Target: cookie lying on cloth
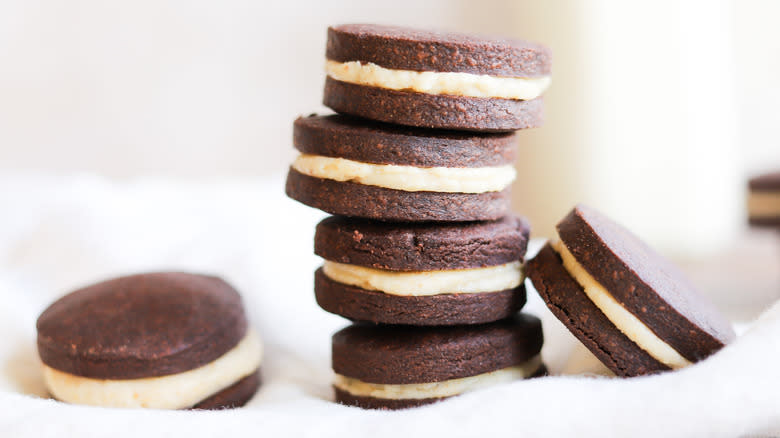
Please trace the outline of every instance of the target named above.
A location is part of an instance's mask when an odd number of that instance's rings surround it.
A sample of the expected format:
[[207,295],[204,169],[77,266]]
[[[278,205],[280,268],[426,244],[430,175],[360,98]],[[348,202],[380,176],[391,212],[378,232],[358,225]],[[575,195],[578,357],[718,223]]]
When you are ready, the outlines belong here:
[[530,315],[519,314],[511,318],[485,325],[449,327],[398,327],[355,324],[334,334],[332,340],[332,363],[335,374],[334,389],[338,403],[373,409],[399,409],[427,404],[469,391],[515,380],[547,374],[540,355],[543,339],[540,319]]
[[560,240],[546,245],[527,265],[527,273],[534,286],[552,311],[587,348],[618,376],[633,376],[680,368],[706,358],[735,338],[731,325],[705,297],[699,294],[679,270],[627,230],[591,208],[578,205],[557,226]]
[[508,216],[500,220],[462,224],[429,223],[423,224],[397,223],[383,223],[340,217],[329,217],[318,224],[315,236],[315,253],[325,259],[325,264],[315,272],[315,295],[320,306],[327,311],[355,320],[387,324],[401,324],[429,326],[485,323],[508,317],[517,312],[526,302],[522,265],[530,229],[524,219]]
[[758,176],[749,180],[748,209],[749,221],[751,225],[757,226],[780,227],[780,172],[776,172]]
[[507,213],[509,208],[509,188],[516,175],[513,164],[516,139],[513,133],[481,135],[448,131],[436,131],[399,127],[340,115],[301,117],[294,122],[294,145],[301,153],[291,167],[287,178],[286,192],[291,198],[333,214],[390,221],[464,221],[497,219]]
[[326,52],[326,80],[323,103],[338,112],[396,124],[430,128],[484,131],[508,131],[541,126],[543,105],[540,97],[550,83],[551,55],[548,49],[536,44],[518,40],[478,37],[461,34],[420,30],[402,27],[365,24],[348,24],[329,27]]
[[45,383],[52,396],[61,401],[99,406],[171,409],[212,409],[242,406],[254,395],[260,384],[261,343],[256,333],[249,329],[240,296],[232,287],[219,278],[185,273],[150,273],[113,279],[78,290],[58,300],[43,312],[37,322],[39,354],[42,360]]

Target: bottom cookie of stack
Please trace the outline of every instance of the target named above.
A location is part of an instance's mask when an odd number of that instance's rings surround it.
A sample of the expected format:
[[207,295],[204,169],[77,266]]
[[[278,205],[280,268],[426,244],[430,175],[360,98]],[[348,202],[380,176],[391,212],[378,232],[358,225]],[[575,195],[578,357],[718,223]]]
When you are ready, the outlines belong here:
[[474,390],[521,379],[545,375],[546,370],[540,355],[543,339],[540,320],[532,315],[519,314],[514,317],[493,323],[466,327],[407,327],[354,324],[334,334],[332,349],[333,369],[335,373],[334,388],[337,402],[369,409],[400,409],[428,404]]

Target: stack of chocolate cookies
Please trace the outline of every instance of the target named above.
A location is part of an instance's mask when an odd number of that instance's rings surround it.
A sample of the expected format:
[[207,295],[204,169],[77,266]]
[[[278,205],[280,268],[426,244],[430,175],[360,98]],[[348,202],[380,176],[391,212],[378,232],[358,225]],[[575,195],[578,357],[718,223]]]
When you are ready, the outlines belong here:
[[345,25],[328,28],[324,103],[339,115],[300,117],[294,124],[294,146],[301,152],[289,170],[286,187],[287,196],[335,215],[317,225],[314,252],[326,260],[315,274],[315,296],[321,308],[357,322],[333,335],[333,364],[337,402],[369,408],[402,408],[429,403],[487,385],[543,374],[541,322],[535,317],[517,313],[525,303],[523,265],[529,233],[528,223],[510,212],[509,187],[514,179],[515,131],[541,125],[542,93],[550,83],[550,52],[544,47],[518,40],[476,38],[471,36],[374,25]]

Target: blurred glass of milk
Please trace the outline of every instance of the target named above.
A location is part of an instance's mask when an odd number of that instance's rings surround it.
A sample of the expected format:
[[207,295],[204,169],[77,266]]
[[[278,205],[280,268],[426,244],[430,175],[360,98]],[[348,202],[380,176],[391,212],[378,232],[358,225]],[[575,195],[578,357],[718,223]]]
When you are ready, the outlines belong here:
[[744,185],[736,142],[736,122],[732,13],[730,1],[689,1],[623,2],[616,0],[577,1],[573,0],[536,1],[520,0],[513,3],[516,36],[541,42],[553,49],[553,83],[546,95],[546,123],[544,128],[521,132],[518,159],[519,176],[514,188],[515,210],[531,218],[534,236],[555,236],[554,226],[576,202],[585,202],[612,216],[665,254],[684,259],[701,257],[723,249],[741,228]]

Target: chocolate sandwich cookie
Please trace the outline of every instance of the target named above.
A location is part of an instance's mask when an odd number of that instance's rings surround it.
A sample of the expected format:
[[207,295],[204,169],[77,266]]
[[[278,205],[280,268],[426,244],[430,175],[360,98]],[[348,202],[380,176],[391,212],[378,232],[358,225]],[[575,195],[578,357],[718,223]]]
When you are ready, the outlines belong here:
[[465,327],[400,327],[354,324],[334,334],[332,340],[332,364],[335,374],[334,387],[337,402],[369,409],[400,409],[428,404],[469,391],[511,381],[547,374],[540,355],[543,339],[540,319],[530,315],[519,314],[511,318],[489,324]]
[[681,271],[624,228],[591,208],[579,204],[556,226],[560,240],[547,244],[527,265],[527,273],[534,286],[551,310],[585,346],[609,368],[619,376],[633,376],[680,368],[703,359],[716,352],[735,337],[731,325],[711,303],[695,289]]
[[762,175],[752,178],[749,182],[748,208],[749,224],[756,226],[780,227],[780,171]]
[[509,212],[509,188],[516,174],[513,164],[516,138],[513,133],[489,134],[473,134],[449,131],[435,131],[400,127],[339,115],[299,117],[294,124],[294,145],[301,153],[290,168],[286,185],[287,196],[332,214],[388,221],[468,221],[497,219]]
[[326,56],[326,80],[323,104],[338,112],[396,124],[430,128],[482,131],[508,131],[541,126],[543,106],[541,96],[551,81],[551,55],[548,49],[540,45],[520,40],[479,37],[455,33],[428,31],[402,27],[365,24],[347,24],[328,28]]
[[509,216],[496,221],[461,224],[436,224],[383,223],[340,217],[329,217],[318,224],[315,236],[315,253],[325,259],[324,265],[315,272],[315,295],[318,303],[324,310],[355,320],[377,323],[431,326],[486,323],[511,316],[526,303],[522,266],[529,234],[529,227],[521,218]]
[[253,396],[260,384],[261,343],[256,333],[249,329],[240,296],[230,285],[215,277],[183,273],[152,273],[116,278],[75,291],[58,300],[41,314],[37,322],[39,355],[43,363],[44,380],[52,396],[61,401],[82,404],[117,407],[139,407],[165,409],[212,409],[242,406]]

